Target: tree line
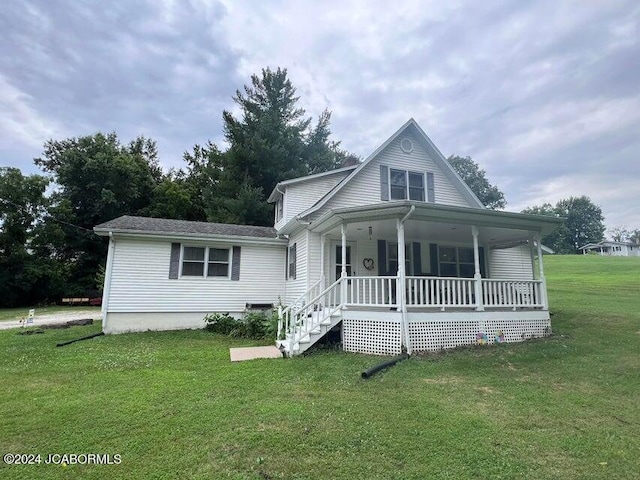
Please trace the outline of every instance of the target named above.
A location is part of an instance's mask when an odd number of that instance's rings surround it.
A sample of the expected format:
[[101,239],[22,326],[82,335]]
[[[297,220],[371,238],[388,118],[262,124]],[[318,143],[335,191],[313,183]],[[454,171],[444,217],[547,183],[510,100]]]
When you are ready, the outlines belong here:
[[[229,111],[222,112],[224,137],[229,146],[225,151],[211,141],[203,145],[195,145],[183,155],[184,167],[165,171],[160,167],[156,141],[142,136],[125,143],[114,133],[105,133],[45,142],[42,155],[33,161],[45,174],[23,175],[18,168],[0,168],[0,293],[0,307],[29,305],[58,301],[61,296],[82,294],[88,290],[101,290],[108,242],[92,232],[94,226],[125,214],[188,220],[269,226],[273,224],[273,209],[265,200],[279,181],[338,168],[346,160],[361,160],[340,147],[340,142],[331,138],[331,112],[325,110],[314,122],[299,105],[299,99],[285,69],[267,69],[251,77],[250,83],[232,97],[240,112],[238,119]],[[553,214],[575,218],[580,228],[567,227],[550,246],[563,245],[557,251],[574,251],[580,241],[600,241],[604,231],[602,213],[585,196],[553,207],[547,204],[529,209],[528,213]],[[505,208],[504,194],[487,180],[485,172],[469,157],[452,156],[448,160],[484,204],[493,209]],[[585,227],[586,215],[600,225]]]
[[212,142],[194,146],[184,153],[184,167],[166,172],[160,167],[156,141],[141,136],[125,143],[115,133],[102,133],[74,138],[46,141],[42,155],[33,161],[45,174],[23,175],[18,168],[0,168],[0,293],[0,306],[30,305],[58,300],[63,295],[77,295],[92,289],[101,289],[101,266],[105,264],[107,242],[93,233],[93,226],[125,214],[212,222],[260,225],[272,225],[272,207],[265,201],[277,182],[291,178],[321,172],[339,167],[344,160],[355,156],[341,149],[340,142],[331,139],[331,114],[327,109],[313,122],[298,105],[299,99],[285,69],[267,69],[251,77],[251,82],[232,97],[240,112],[238,119],[229,111],[223,111],[224,137],[230,147],[224,151]]

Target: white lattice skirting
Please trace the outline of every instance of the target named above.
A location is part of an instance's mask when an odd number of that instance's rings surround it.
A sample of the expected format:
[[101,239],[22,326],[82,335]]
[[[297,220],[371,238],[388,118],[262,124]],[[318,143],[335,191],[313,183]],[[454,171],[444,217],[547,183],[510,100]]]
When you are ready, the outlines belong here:
[[[409,313],[409,333],[414,351],[436,351],[465,345],[519,342],[528,339],[551,335],[551,326],[548,312],[539,311],[527,312],[485,312]],[[379,355],[392,355],[401,353],[401,326],[399,314],[387,313],[381,318],[374,314],[371,318],[366,318],[366,312],[359,312],[354,318],[343,318],[343,347],[345,351]]]
[[350,352],[380,355],[393,355],[401,353],[400,331],[400,323],[394,320],[356,319],[343,319],[343,349]]

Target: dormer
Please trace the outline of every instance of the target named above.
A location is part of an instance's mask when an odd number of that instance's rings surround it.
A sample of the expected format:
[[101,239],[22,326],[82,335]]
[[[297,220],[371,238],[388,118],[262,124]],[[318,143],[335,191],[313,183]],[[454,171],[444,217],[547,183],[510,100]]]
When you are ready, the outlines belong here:
[[294,217],[311,207],[327,194],[357,168],[358,163],[330,171],[279,182],[269,196],[268,202],[274,204],[274,228],[279,229]]

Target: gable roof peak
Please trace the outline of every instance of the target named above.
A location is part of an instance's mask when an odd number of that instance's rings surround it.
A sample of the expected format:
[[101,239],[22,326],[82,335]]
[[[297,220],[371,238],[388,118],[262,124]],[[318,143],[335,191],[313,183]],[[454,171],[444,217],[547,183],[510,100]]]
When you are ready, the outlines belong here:
[[324,205],[339,191],[343,188],[356,176],[375,158],[407,129],[411,126],[415,128],[418,140],[422,142],[425,148],[432,153],[432,157],[435,163],[439,166],[443,173],[459,191],[464,198],[472,205],[477,208],[485,208],[484,204],[482,203],[451,165],[412,116],[405,123],[360,164],[343,181],[338,184],[310,208],[298,216],[304,217],[318,210]]

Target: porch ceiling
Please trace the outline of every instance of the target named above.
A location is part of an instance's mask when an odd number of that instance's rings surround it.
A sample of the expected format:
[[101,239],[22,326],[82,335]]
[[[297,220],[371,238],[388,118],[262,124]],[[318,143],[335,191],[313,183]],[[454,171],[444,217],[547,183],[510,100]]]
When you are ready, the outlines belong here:
[[545,235],[551,232],[564,221],[560,218],[442,205],[404,200],[331,210],[310,224],[312,231],[332,234],[339,230],[342,223],[346,224],[348,233],[364,232],[364,236],[368,237],[368,228],[370,224],[377,232],[373,237],[396,236],[396,219],[404,217],[414,205],[415,209],[405,224],[406,237],[437,239],[452,241],[456,239],[467,242],[471,236],[471,225],[479,227],[480,241],[486,243],[514,241],[527,239],[531,231]]
[[[472,243],[471,224],[434,222],[422,220],[414,220],[410,218],[405,223],[405,238],[412,241],[427,240],[439,243],[449,242],[456,243]],[[371,227],[371,238],[391,240],[397,238],[396,219],[387,219],[348,223],[346,227],[348,240],[361,239],[369,239],[369,227]],[[531,233],[531,231],[479,226],[479,241],[483,244],[493,245],[498,244],[506,244],[528,240]],[[341,229],[339,225],[327,232],[329,238],[339,239],[341,235]]]

